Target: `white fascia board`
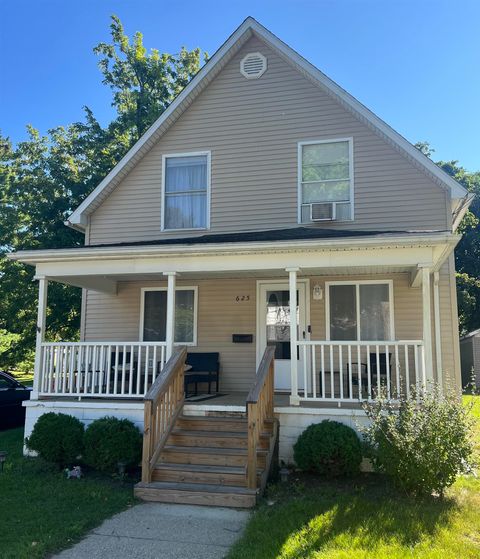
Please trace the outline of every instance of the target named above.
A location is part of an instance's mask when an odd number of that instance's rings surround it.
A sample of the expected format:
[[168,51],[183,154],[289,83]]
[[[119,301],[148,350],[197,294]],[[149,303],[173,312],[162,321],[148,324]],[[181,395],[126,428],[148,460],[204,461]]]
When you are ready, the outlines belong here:
[[216,68],[218,64],[228,53],[233,46],[249,31],[256,34],[285,58],[300,68],[328,91],[332,92],[337,99],[346,107],[353,111],[355,115],[371,124],[378,132],[400,148],[408,156],[415,160],[441,183],[450,190],[452,198],[464,198],[468,191],[433,162],[360,102],[281,40],[251,17],[248,17],[216,52],[171,104],[101,182],[68,218],[67,225],[85,228],[85,217],[91,205],[125,169],[134,157],[139,155],[144,148],[148,148],[147,144],[151,141],[158,130],[194,91],[203,79]]
[[178,245],[103,247],[88,246],[83,248],[22,251],[6,254],[8,259],[34,265],[43,262],[74,261],[100,259],[143,258],[161,256],[179,257],[232,254],[271,253],[280,253],[301,250],[350,250],[358,248],[387,248],[421,246],[435,246],[448,245],[454,247],[462,237],[448,233],[424,234],[420,233],[415,235],[400,235],[381,238],[363,237],[336,239],[321,239],[289,241],[238,243],[222,243],[206,245]]

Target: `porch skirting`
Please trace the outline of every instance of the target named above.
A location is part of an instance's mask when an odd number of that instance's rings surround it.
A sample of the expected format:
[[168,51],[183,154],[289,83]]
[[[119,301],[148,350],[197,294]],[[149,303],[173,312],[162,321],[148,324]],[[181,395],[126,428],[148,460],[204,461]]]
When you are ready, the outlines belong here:
[[[144,406],[143,401],[136,402],[114,401],[32,400],[24,402],[26,409],[25,437],[30,436],[34,425],[41,415],[51,412],[71,415],[79,419],[86,425],[99,418],[106,416],[130,419],[143,433],[144,415]],[[279,423],[279,459],[287,464],[293,463],[293,446],[301,432],[310,425],[328,419],[343,423],[358,431],[359,425],[365,425],[367,421],[364,411],[360,409],[308,407],[304,405],[301,407],[289,406],[275,406],[274,411]],[[211,413],[240,413],[245,411],[245,405],[218,405],[206,403],[198,405],[185,403],[184,415],[207,415]],[[24,455],[32,454],[24,446]]]

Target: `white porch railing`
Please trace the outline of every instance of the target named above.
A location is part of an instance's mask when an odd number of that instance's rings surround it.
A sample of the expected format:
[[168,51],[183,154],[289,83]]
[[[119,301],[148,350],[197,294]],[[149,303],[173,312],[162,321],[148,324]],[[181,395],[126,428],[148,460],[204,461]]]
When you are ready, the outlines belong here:
[[299,367],[299,384],[304,384],[298,395],[300,400],[345,402],[373,400],[382,392],[387,398],[395,400],[402,394],[409,396],[413,385],[418,389],[426,385],[425,353],[423,341],[415,340],[405,341],[298,341],[301,363]]
[[166,343],[162,342],[57,342],[41,344],[39,391],[39,396],[66,396],[96,398],[143,398],[157,376],[165,365]]

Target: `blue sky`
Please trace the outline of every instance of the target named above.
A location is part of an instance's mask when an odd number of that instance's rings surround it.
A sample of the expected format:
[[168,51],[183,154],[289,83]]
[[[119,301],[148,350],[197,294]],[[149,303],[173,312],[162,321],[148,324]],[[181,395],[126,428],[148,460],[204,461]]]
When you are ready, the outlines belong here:
[[15,142],[25,138],[25,126],[28,122],[43,132],[52,127],[82,119],[82,105],[88,105],[103,124],[113,116],[110,91],[103,84],[92,49],[98,42],[109,40],[109,17],[113,12],[120,17],[128,34],[143,31],[145,46],[176,53],[182,44],[191,49],[198,46],[212,54],[247,15],[252,15],[411,141],[428,140],[435,149],[434,159],[456,159],[469,170],[480,170],[480,154],[478,136],[480,128],[480,0],[289,0],[224,1],[104,0],[0,0],[0,129]]

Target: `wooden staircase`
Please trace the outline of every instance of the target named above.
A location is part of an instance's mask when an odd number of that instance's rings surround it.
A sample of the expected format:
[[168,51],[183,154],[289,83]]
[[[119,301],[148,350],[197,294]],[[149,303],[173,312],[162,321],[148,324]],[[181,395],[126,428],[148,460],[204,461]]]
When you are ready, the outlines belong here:
[[199,416],[183,415],[183,377],[183,372],[185,356],[183,350],[173,356],[158,379],[159,386],[165,388],[165,380],[177,378],[176,386],[162,394],[162,389],[146,395],[144,449],[142,468],[142,481],[135,486],[135,495],[144,500],[162,502],[247,508],[255,505],[257,498],[264,489],[273,460],[278,431],[277,421],[273,417],[273,354],[270,350],[267,355],[270,359],[265,372],[260,365],[261,378],[257,375],[255,388],[260,381],[259,397],[257,402],[249,402],[250,394],[246,404],[246,412],[219,416]]

